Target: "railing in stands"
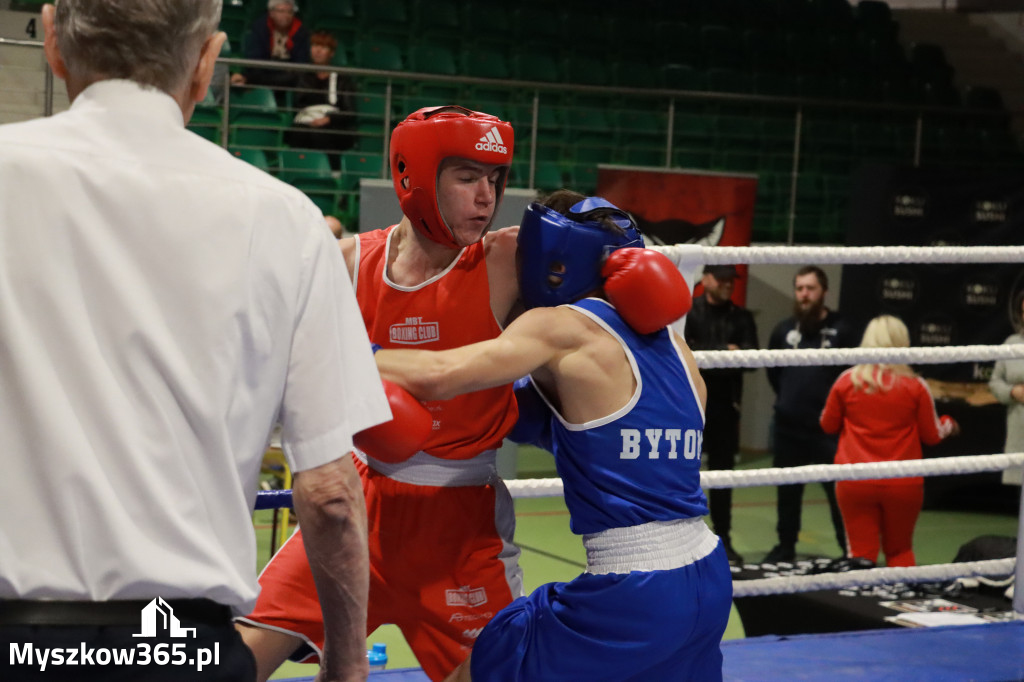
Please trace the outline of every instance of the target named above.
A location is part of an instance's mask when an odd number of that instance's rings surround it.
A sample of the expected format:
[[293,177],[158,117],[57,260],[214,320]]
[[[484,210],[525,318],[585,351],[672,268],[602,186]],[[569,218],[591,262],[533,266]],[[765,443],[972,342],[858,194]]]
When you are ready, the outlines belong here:
[[[877,162],[911,165],[951,164],[997,169],[1024,168],[1024,158],[1010,129],[1015,113],[1006,111],[688,90],[634,88],[486,78],[222,58],[209,102],[200,105],[190,127],[226,147],[261,150],[273,157],[286,148],[279,136],[294,113],[289,89],[264,123],[238,122],[239,114],[249,110],[242,87],[230,86],[230,72],[253,67],[293,71],[331,71],[350,77],[356,85],[356,157],[371,162],[360,168],[341,168],[340,197],[357,211],[359,177],[388,177],[387,144],[392,125],[407,113],[427,104],[457,103],[499,115],[514,123],[518,151],[509,185],[550,190],[563,185],[591,192],[596,186],[598,163],[758,174],[759,187],[754,226],[754,241],[791,243],[841,242],[852,172],[862,165]],[[38,115],[52,114],[54,83],[49,69],[43,69],[40,86],[44,103]],[[271,131],[272,143],[245,144],[245,131]],[[0,45],[39,50],[41,42],[0,38]]]

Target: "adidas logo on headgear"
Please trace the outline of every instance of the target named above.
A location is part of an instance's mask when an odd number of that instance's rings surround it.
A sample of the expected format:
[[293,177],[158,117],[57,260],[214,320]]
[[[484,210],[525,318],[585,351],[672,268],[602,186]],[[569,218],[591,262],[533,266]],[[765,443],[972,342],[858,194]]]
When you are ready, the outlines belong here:
[[503,154],[507,154],[508,150],[503,141],[497,127],[492,127],[485,137],[481,137],[479,142],[475,145],[475,149],[482,151],[491,151]]

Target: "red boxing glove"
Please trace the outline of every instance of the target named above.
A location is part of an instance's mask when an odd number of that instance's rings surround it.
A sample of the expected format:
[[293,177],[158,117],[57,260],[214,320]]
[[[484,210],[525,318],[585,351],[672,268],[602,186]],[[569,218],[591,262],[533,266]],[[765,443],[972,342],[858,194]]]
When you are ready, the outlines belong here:
[[642,334],[649,334],[659,330],[682,317],[690,310],[692,303],[691,293],[681,273],[669,259],[659,252],[643,248],[620,248],[611,253],[602,267],[601,274],[605,278],[604,289],[608,299],[631,328]]
[[359,432],[353,438],[355,446],[370,457],[388,463],[396,463],[404,461],[422,449],[431,434],[433,422],[431,414],[419,401],[403,388],[384,378],[382,381],[393,417],[392,420]]

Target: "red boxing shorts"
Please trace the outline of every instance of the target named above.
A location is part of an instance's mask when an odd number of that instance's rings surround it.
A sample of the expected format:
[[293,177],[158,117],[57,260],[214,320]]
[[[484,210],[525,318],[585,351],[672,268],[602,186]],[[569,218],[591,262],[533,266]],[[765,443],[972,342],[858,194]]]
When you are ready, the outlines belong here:
[[[375,471],[357,459],[368,511],[370,568],[370,585],[367,633],[387,623],[397,624],[427,675],[433,680],[442,680],[465,658],[482,628],[495,614],[523,592],[517,561],[519,550],[512,544],[514,513],[510,496],[503,484],[445,487],[399,482]],[[296,660],[316,663],[324,643],[322,616],[300,531],[296,531],[259,576],[261,591],[254,612],[241,620],[250,624],[286,632],[304,640],[314,651],[302,647]]]

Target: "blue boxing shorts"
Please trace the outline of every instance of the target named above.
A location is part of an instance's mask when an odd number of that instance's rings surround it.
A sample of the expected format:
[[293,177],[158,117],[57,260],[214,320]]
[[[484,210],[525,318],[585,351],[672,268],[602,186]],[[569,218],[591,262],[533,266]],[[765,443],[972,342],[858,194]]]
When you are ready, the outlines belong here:
[[678,682],[682,680],[718,681],[722,679],[722,657],[720,645],[731,610],[732,578],[724,548],[720,542],[712,552],[695,562],[672,570],[598,574],[585,573],[570,582],[545,584],[528,596],[517,599],[494,616],[476,640],[471,657],[471,675],[474,682]]

